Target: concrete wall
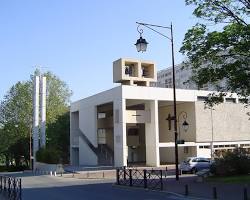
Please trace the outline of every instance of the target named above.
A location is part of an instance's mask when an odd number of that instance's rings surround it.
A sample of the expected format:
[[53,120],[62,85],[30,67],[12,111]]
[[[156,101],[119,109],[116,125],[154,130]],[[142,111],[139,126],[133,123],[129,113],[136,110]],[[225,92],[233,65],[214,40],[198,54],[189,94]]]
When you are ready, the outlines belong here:
[[[160,150],[160,161],[162,164],[167,163],[175,163],[175,151],[174,147],[161,147]],[[197,155],[196,147],[180,147],[179,145],[178,149],[178,153],[179,163],[186,159],[188,157],[198,156]],[[184,151],[184,148],[188,148],[188,152]]]
[[[114,98],[118,97],[121,98],[121,87],[117,87],[112,89],[87,98],[76,102],[72,103],[70,109],[72,114],[72,112],[79,112],[79,125],[78,125],[80,129],[92,144],[96,147],[98,146],[97,141],[97,107],[95,106],[100,105],[106,103],[113,102]],[[83,140],[79,136],[79,164],[82,165],[92,165],[97,164],[97,158],[94,152],[87,146]],[[72,115],[71,116],[71,140],[74,135],[74,133],[73,129],[78,126],[76,122],[75,123],[76,118]],[[73,151],[70,152],[73,153]]]
[[97,165],[98,163],[98,157],[96,155],[89,147],[81,137],[79,137],[79,165]]
[[126,112],[122,112],[126,110],[126,100],[121,98],[121,96],[117,96],[117,99],[114,100],[114,105],[113,103],[114,111],[114,156],[115,166],[119,167],[120,166],[127,166],[127,158],[128,154],[127,143],[126,138],[127,140],[126,133]]
[[145,124],[145,132],[146,150],[146,165],[149,166],[158,166],[160,165],[159,154],[159,137],[158,110],[158,101],[154,100],[146,103],[145,108],[145,109],[149,109],[151,114],[151,122]]
[[196,120],[197,138],[196,142],[204,142],[212,140],[212,128],[213,130],[213,141],[229,141],[250,140],[250,121],[247,112],[250,112],[250,108],[246,108],[243,104],[237,103],[223,103],[214,107],[212,111],[212,119],[211,116],[211,109],[204,109],[204,102],[196,102],[195,105]]
[[197,156],[208,158],[211,158],[211,149],[209,148],[201,148],[197,147]]
[[[186,141],[194,141],[196,136],[195,134],[196,130],[195,131],[196,126],[195,115],[195,105],[192,101],[192,103],[181,103],[177,105],[177,118],[179,115],[179,123],[177,120],[177,125],[178,139],[183,139]],[[169,130],[169,126],[168,120],[165,119],[168,117],[168,114],[172,114],[170,115],[173,116],[173,105],[169,105],[169,106],[160,107],[159,110],[159,141],[162,142],[174,142],[174,124],[172,119],[171,126],[171,130]],[[185,132],[182,126],[183,120],[183,113],[182,111],[186,112],[187,116],[186,120],[189,124],[189,129]]]

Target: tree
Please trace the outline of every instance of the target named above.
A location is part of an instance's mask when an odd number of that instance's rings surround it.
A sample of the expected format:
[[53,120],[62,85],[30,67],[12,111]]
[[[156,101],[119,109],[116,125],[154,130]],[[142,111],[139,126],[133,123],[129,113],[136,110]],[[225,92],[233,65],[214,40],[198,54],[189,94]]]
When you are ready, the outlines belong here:
[[56,148],[59,152],[59,154],[61,158],[63,163],[67,163],[69,162],[69,158],[70,134],[69,136],[70,128],[70,118],[69,111],[68,111],[58,117],[56,121],[52,123],[48,124],[47,134],[48,140],[48,147],[51,148]]
[[[224,91],[235,92],[244,97],[250,96],[250,27],[249,23],[250,7],[250,0],[186,0],[186,5],[194,5],[195,7],[193,14],[197,17],[208,22],[212,22],[215,27],[223,30],[209,30],[210,24],[197,24],[187,31],[180,51],[187,56],[188,60],[185,64],[193,69],[193,75],[192,80],[200,87],[208,83],[216,86],[219,91]],[[224,86],[217,84],[222,81],[226,83]]]
[[[1,127],[0,136],[0,154],[5,155],[6,160],[6,164],[8,164],[10,160],[15,160],[15,164],[18,165],[20,164],[20,158],[24,157],[26,163],[28,163],[29,157],[29,141],[30,133],[32,126],[32,107],[33,75],[29,81],[19,82],[12,86],[3,99],[0,104],[0,129]],[[70,97],[72,93],[68,87],[66,83],[61,80],[56,76],[50,72],[47,72],[44,74],[47,78],[47,131],[51,133],[51,134],[46,135],[50,137],[56,135],[58,136],[58,143],[60,143],[60,132],[56,131],[52,134],[50,130],[50,124],[54,123],[68,112],[68,106],[70,101]],[[59,122],[67,124],[69,128],[69,123],[62,121]],[[37,69],[35,75],[41,74]],[[68,135],[70,130],[66,128]],[[50,138],[46,139],[50,142]]]

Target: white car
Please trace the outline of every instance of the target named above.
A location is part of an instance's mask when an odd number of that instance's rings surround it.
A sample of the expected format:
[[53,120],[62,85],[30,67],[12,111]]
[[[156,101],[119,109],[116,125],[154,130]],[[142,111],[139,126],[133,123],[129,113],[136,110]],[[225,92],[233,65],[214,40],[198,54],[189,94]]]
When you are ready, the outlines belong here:
[[209,169],[211,165],[211,163],[210,159],[201,157],[188,157],[187,159],[180,164],[180,170],[182,170],[182,172],[188,172],[195,173],[201,170],[205,169]]

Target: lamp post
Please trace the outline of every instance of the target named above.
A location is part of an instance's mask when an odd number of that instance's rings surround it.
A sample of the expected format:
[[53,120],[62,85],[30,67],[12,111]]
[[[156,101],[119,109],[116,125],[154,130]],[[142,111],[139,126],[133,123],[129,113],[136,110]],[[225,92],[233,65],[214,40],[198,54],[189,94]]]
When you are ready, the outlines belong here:
[[[179,175],[178,162],[179,164],[178,157],[178,145],[177,141],[178,137],[177,128],[177,117],[176,101],[176,96],[175,79],[174,52],[173,30],[172,23],[171,23],[170,27],[157,25],[144,23],[138,22],[136,22],[138,25],[137,29],[140,34],[140,37],[135,44],[138,52],[145,52],[147,48],[147,41],[143,38],[142,37],[143,30],[138,28],[140,25],[145,27],[166,38],[170,40],[171,42],[172,62],[172,68],[173,88],[173,96],[174,106],[173,104],[174,110],[174,116],[171,117],[171,120],[174,120],[174,128],[175,148],[175,156],[176,180],[179,180]],[[171,30],[170,31],[171,36],[170,37],[165,35],[158,31],[153,28],[154,27]]]

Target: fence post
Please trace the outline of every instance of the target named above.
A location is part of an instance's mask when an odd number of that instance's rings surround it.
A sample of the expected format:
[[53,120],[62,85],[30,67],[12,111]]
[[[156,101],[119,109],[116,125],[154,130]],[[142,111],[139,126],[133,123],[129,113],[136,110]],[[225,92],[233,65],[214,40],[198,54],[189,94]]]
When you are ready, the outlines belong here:
[[217,192],[216,187],[213,187],[213,199],[217,199]]
[[129,169],[129,181],[131,187],[132,185],[132,169]]
[[167,176],[167,171],[168,169],[166,165],[165,175],[165,179]]
[[142,170],[144,171],[144,188],[147,188],[147,170],[146,169]]
[[185,195],[188,196],[189,194],[188,185],[186,183],[185,188]]
[[0,188],[1,192],[3,187],[2,186],[2,176],[0,176]]
[[117,185],[120,185],[120,170],[118,168],[116,171]]
[[7,181],[5,176],[3,177],[4,183],[4,187],[3,188],[5,192],[7,189],[7,185],[6,187],[7,182],[6,184]]
[[8,195],[10,199],[11,193],[11,180],[9,176],[8,181]]
[[126,166],[124,166],[123,169],[123,176],[125,182],[126,179]]
[[13,194],[15,200],[17,196],[16,192],[17,194],[16,185],[16,179],[14,177],[13,182]]
[[243,192],[244,196],[244,200],[248,200],[247,187],[244,187]]
[[163,176],[162,170],[160,170],[160,176],[161,186],[161,190],[163,190],[163,180],[162,176]]
[[20,200],[22,200],[22,188],[21,177],[19,180],[19,196]]

